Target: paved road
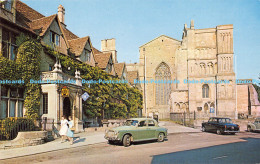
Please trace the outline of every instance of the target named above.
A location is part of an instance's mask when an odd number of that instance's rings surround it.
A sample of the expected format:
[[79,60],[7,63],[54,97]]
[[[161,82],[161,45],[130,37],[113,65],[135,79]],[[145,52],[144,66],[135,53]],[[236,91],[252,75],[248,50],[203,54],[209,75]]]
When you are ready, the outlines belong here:
[[240,133],[236,135],[218,135],[211,133],[184,133],[180,134],[168,135],[168,140],[162,143],[152,142],[144,142],[136,144],[126,148],[118,145],[111,145],[104,143],[94,145],[84,146],[34,155],[4,160],[0,160],[0,163],[55,163],[53,164],[62,163],[89,163],[87,164],[96,163],[139,163],[212,163],[260,163],[260,133]]

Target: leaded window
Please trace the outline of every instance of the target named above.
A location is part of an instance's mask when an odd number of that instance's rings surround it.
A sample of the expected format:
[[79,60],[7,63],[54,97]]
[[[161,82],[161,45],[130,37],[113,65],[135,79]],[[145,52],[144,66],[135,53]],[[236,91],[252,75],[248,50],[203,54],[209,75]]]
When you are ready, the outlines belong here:
[[43,96],[43,114],[48,114],[48,93],[44,93]]
[[205,83],[202,87],[202,97],[205,98],[209,98],[209,86],[206,84]]
[[7,117],[23,117],[23,113],[24,95],[24,90],[21,88],[12,87],[3,85],[1,86],[0,87],[1,92],[0,103],[0,119],[3,119]]
[[52,31],[50,31],[50,42],[56,45],[56,46],[60,46],[60,35]]
[[16,59],[17,50],[16,39],[16,34],[4,28],[3,27],[2,34],[2,50],[1,48],[2,54],[3,56],[9,59],[14,60]]
[[171,90],[171,86],[169,81],[171,80],[171,73],[169,68],[167,64],[165,63],[161,63],[156,70],[155,76],[156,84],[156,105],[167,105],[168,103]]
[[91,54],[89,50],[85,49],[85,53],[86,61],[90,61],[90,59],[91,55],[90,57]]

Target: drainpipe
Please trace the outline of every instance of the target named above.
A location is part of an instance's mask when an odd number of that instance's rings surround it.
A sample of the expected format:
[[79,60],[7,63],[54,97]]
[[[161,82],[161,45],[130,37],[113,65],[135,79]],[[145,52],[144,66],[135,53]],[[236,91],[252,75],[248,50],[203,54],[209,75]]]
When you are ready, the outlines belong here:
[[216,82],[215,85],[215,112],[214,113],[216,118],[217,114],[217,74],[215,77]]
[[237,71],[237,59],[235,54],[235,81],[234,82],[236,86],[236,94],[235,92],[236,96],[236,101],[235,114],[235,119],[238,119],[238,115],[237,104],[237,83],[236,85],[237,73],[236,75]]
[[146,96],[146,60],[145,49],[143,49],[144,55],[144,103],[145,107],[146,119],[148,115],[147,116],[147,111]]
[[58,91],[57,89],[58,93],[58,98],[59,104],[58,102],[59,108],[58,106],[59,114],[58,120],[60,121],[60,96],[61,90],[60,89],[60,85],[58,85]]

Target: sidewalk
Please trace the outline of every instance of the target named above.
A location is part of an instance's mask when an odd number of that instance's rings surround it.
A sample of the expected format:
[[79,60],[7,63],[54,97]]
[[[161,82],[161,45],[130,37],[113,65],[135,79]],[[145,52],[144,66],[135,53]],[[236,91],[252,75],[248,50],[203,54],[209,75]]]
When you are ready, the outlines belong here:
[[180,125],[172,122],[166,121],[162,121],[159,123],[159,127],[160,126],[164,127],[168,129],[168,134],[177,133],[198,133],[202,131],[200,129],[196,129]]
[[96,132],[88,133],[82,132],[84,133],[75,134],[74,136],[79,138],[74,139],[74,144],[72,145],[71,146],[69,142],[61,143],[61,138],[55,140],[41,145],[25,147],[17,148],[4,149],[0,149],[0,160],[3,159],[11,158],[21,156],[31,155],[40,153],[58,150],[75,147],[88,145],[105,142],[107,141],[104,137],[104,132]]
[[[72,145],[71,146],[69,142],[62,143],[60,138],[55,140],[41,145],[25,147],[17,148],[4,149],[0,149],[0,160],[3,159],[13,158],[15,157],[31,155],[41,153],[47,152],[64,149],[94,144],[105,142],[107,142],[107,141],[104,137],[104,132],[82,132],[84,133],[75,134],[74,136],[79,138],[74,139],[74,144]],[[187,127],[170,122],[160,122],[159,125],[168,129],[168,134],[177,133],[178,133],[202,132],[198,129],[195,129]]]

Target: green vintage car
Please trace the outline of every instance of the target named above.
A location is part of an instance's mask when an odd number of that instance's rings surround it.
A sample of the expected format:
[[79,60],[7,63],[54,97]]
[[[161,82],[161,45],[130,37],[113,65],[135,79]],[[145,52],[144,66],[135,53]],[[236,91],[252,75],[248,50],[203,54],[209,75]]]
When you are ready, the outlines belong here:
[[157,121],[151,118],[131,118],[133,119],[128,119],[124,125],[125,126],[116,127],[109,130],[106,130],[105,135],[105,139],[107,139],[110,144],[112,144],[116,142],[122,143],[125,147],[130,146],[131,142],[145,141],[148,140],[158,140],[158,142],[163,142],[164,140],[167,136],[167,129],[162,127],[159,127]]
[[247,126],[247,130],[248,132],[255,131],[260,131],[260,117],[258,117],[258,119],[257,117],[253,123],[249,122]]

